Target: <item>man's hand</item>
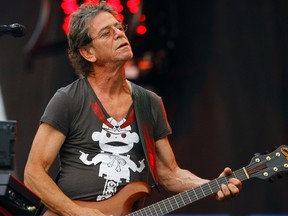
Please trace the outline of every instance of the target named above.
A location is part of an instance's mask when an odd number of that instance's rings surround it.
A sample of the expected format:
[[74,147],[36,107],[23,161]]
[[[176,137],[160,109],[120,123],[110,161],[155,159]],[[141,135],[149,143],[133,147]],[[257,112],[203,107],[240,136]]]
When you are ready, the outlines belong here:
[[[221,201],[224,200],[237,196],[240,192],[242,188],[242,182],[235,178],[231,178],[227,181],[229,182],[227,185],[223,184],[221,186],[221,190],[218,191],[215,195],[215,197],[216,199]],[[221,177],[226,176],[231,174],[232,172],[231,168],[226,167],[222,173],[221,173],[219,177]]]

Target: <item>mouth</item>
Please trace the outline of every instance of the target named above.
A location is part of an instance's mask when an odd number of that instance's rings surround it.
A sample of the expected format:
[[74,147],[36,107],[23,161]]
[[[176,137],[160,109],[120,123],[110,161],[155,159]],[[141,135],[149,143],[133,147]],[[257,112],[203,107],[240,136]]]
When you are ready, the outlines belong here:
[[128,43],[126,42],[121,44],[116,48],[118,49],[128,46]]

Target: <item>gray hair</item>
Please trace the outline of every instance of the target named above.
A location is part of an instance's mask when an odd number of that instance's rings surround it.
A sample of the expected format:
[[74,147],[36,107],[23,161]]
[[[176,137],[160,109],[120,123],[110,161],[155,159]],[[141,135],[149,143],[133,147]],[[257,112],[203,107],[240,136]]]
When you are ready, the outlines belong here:
[[77,11],[71,14],[69,27],[69,32],[67,37],[68,41],[68,56],[74,69],[76,74],[80,76],[87,76],[91,71],[91,63],[81,56],[79,49],[87,45],[93,41],[90,36],[89,27],[90,23],[93,18],[101,12],[108,12],[112,14],[118,20],[118,15],[114,8],[108,5],[105,1],[102,1],[98,4],[91,4],[93,3],[86,4],[82,4]]

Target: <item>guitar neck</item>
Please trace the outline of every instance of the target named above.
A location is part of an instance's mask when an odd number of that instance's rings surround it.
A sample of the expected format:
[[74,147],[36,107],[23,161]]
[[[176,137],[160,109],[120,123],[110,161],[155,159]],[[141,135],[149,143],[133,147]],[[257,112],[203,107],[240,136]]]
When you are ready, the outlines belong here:
[[158,215],[158,216],[167,214],[172,212],[187,205],[197,201],[213,194],[220,190],[222,184],[227,184],[229,179],[229,178],[233,177],[243,181],[249,178],[245,168],[240,169],[235,171],[229,176],[224,177],[220,177],[211,181],[200,186],[186,191],[160,201],[149,206],[143,208],[137,211],[128,214],[128,216],[140,216],[138,215],[145,216]]

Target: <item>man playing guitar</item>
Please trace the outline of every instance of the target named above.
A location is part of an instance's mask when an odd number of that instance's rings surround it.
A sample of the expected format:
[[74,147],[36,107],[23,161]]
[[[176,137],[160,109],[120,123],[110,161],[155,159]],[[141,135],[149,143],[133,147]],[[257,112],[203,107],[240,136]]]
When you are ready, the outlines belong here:
[[[34,139],[25,169],[24,181],[28,188],[38,195],[51,214],[60,215],[81,215],[86,216],[112,214],[126,214],[130,212],[111,212],[113,205],[125,205],[117,201],[105,206],[105,202],[111,200],[119,194],[126,195],[127,199],[136,196],[133,190],[139,186],[144,194],[150,190],[135,183],[152,181],[156,184],[172,192],[179,193],[209,182],[209,180],[201,178],[187,170],[179,168],[170,145],[168,137],[172,132],[167,119],[165,110],[161,97],[125,79],[125,63],[133,58],[131,46],[125,33],[127,26],[120,21],[114,9],[103,1],[98,4],[83,4],[71,17],[68,39],[69,47],[68,53],[72,64],[80,78],[69,85],[58,90],[49,102],[41,119],[41,123]],[[220,185],[220,190],[214,193],[217,200],[222,200],[236,196],[240,192],[242,184],[237,178],[231,178],[226,182]],[[61,169],[57,183],[48,175],[48,171],[59,153]],[[225,168],[220,176],[226,176],[232,173],[231,168]],[[130,184],[134,186],[127,189],[125,186]],[[93,203],[100,203],[96,207]]]

